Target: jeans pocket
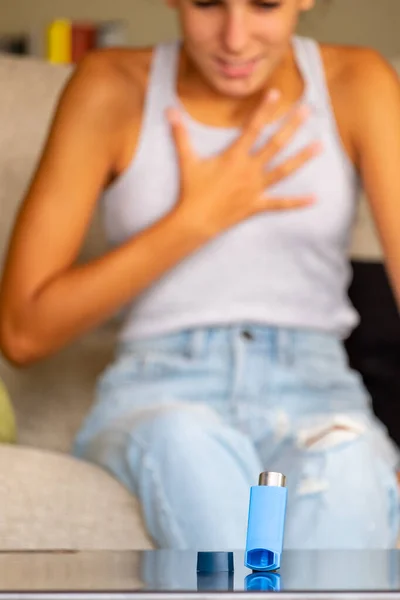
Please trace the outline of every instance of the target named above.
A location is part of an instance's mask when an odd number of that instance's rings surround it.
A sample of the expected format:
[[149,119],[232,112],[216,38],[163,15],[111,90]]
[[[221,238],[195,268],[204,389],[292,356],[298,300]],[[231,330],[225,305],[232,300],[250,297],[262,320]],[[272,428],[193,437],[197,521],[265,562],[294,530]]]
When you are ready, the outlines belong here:
[[296,363],[300,379],[306,384],[308,388],[320,390],[339,386],[348,385],[352,379],[352,373],[348,365],[346,353],[342,343],[337,339],[333,337],[316,334],[312,334],[303,336],[297,350]]
[[119,356],[115,362],[108,367],[99,378],[98,383],[101,389],[108,387],[116,387],[120,388],[126,385],[128,386],[134,383],[149,381],[156,381],[165,377],[188,375],[197,370],[201,369],[201,364],[202,360],[198,357],[193,357],[183,349],[173,349],[169,350],[165,349],[144,349],[128,352]]
[[187,375],[201,368],[201,362],[200,358],[191,356],[184,351],[176,351],[178,350],[169,351],[151,350],[142,355],[141,360],[141,376],[147,379],[151,379],[155,380],[161,378],[175,376],[177,377]]

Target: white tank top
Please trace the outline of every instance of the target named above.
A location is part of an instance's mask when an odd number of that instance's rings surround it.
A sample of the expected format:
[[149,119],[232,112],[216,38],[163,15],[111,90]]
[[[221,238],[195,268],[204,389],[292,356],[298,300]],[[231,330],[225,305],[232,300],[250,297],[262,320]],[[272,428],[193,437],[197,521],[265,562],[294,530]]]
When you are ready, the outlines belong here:
[[[351,273],[348,258],[351,233],[359,195],[359,178],[342,145],[332,108],[318,45],[312,40],[295,36],[293,43],[297,63],[305,82],[303,101],[311,107],[312,115],[280,156],[279,161],[315,140],[322,140],[324,152],[294,174],[269,190],[275,195],[315,194],[317,204],[305,209],[258,215],[223,233],[169,271],[124,309],[120,336],[121,342],[190,328],[245,323],[320,330],[345,338],[359,319],[347,296]],[[179,169],[169,125],[165,117],[165,109],[179,103],[176,90],[180,42],[155,47],[139,144],[131,165],[107,191],[102,200],[105,228],[111,246],[119,245],[158,220],[172,209],[179,196]],[[237,129],[215,128],[196,122],[184,111],[184,117],[193,146],[201,156],[209,156],[228,147],[241,132]],[[266,140],[280,126],[278,121],[266,127],[261,139]]]

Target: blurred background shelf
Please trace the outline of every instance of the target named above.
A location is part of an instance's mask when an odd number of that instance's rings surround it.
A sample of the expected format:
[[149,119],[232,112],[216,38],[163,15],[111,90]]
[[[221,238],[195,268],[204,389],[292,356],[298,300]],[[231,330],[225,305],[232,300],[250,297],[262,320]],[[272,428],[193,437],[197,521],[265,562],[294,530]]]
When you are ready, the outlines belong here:
[[[123,43],[132,46],[145,46],[159,42],[174,39],[178,36],[178,24],[174,12],[168,9],[162,0],[11,0],[0,0],[0,37],[15,35],[12,45],[14,52],[21,53],[25,52],[44,57],[46,53],[46,31],[49,23],[57,19],[64,19],[84,23],[119,23],[124,31]],[[389,58],[400,55],[400,37],[398,30],[400,19],[400,0],[317,0],[317,7],[301,21],[299,33],[312,36],[321,41],[372,46]],[[2,47],[0,40],[0,52]]]

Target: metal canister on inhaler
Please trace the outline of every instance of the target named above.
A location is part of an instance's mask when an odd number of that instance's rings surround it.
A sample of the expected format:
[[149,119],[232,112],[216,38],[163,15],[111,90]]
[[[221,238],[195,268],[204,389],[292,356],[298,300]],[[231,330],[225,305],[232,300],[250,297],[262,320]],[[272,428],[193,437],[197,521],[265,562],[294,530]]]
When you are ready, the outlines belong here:
[[287,499],[286,478],[282,473],[264,472],[260,476],[258,485],[251,487],[248,520],[248,525],[245,558],[245,566],[255,571],[272,571],[280,568],[283,546]]

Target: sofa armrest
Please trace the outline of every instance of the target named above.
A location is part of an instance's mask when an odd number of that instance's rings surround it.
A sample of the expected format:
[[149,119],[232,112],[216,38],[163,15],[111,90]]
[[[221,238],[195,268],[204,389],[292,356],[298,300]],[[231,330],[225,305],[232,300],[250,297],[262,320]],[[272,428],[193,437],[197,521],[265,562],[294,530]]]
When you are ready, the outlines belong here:
[[66,455],[18,446],[0,445],[0,551],[11,550],[124,550],[151,549],[152,544],[144,528],[137,500],[115,479],[98,467]]

